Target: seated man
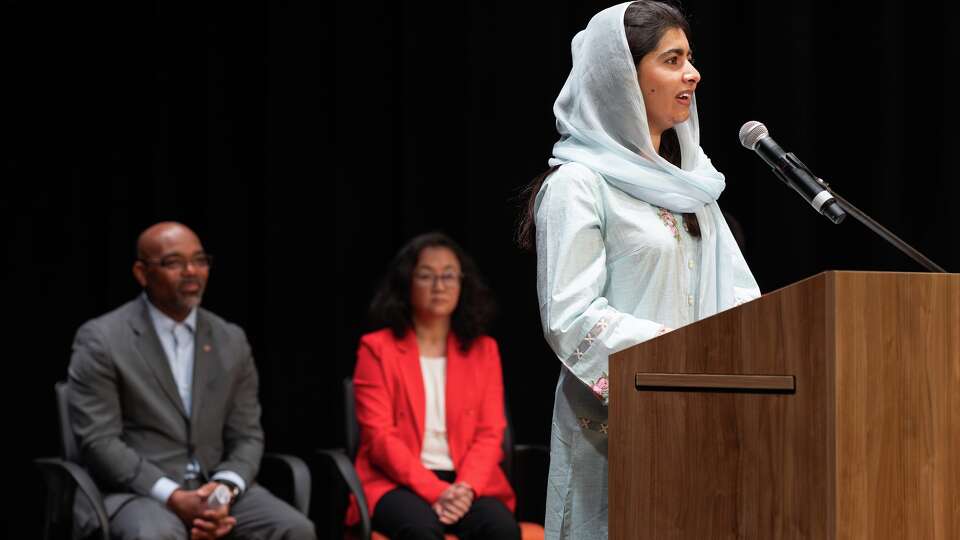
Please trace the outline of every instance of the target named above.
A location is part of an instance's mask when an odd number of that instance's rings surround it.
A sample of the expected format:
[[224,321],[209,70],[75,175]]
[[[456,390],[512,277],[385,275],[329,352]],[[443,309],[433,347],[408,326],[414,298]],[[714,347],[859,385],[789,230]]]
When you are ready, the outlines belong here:
[[[133,274],[146,293],[116,309],[84,324],[76,334],[69,370],[69,399],[71,420],[85,462],[102,490],[114,538],[219,538],[232,531],[235,538],[315,539],[312,523],[299,512],[254,482],[264,448],[257,391],[258,376],[244,330],[199,307],[212,261],[193,232],[179,223],[158,223],[139,236]],[[228,488],[231,497],[225,506],[208,505],[207,498],[220,483]]]

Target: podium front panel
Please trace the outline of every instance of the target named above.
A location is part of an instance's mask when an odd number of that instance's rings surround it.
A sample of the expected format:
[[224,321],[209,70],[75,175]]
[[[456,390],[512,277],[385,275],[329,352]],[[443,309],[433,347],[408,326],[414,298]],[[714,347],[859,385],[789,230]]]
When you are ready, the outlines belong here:
[[829,272],[812,277],[610,357],[609,486],[611,539],[664,538],[877,538],[960,539],[960,275]]

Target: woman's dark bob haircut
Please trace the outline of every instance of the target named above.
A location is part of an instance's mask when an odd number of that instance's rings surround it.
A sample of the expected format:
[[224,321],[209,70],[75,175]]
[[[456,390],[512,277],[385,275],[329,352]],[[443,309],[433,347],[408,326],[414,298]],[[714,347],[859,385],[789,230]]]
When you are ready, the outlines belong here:
[[397,339],[402,339],[413,327],[412,307],[410,302],[413,271],[423,249],[430,247],[442,247],[450,249],[458,259],[462,273],[459,302],[451,317],[451,329],[460,341],[462,351],[467,352],[476,338],[486,333],[495,311],[495,303],[472,258],[451,238],[441,232],[432,232],[417,236],[404,245],[389,264],[387,271],[373,297],[370,308],[370,321],[378,328],[389,327]]

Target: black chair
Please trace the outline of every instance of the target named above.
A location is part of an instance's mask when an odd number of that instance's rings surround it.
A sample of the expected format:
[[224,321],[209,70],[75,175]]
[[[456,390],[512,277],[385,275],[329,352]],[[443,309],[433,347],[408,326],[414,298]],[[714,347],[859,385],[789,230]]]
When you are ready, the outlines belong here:
[[[42,538],[46,540],[74,538],[73,510],[76,494],[80,493],[86,498],[96,517],[98,528],[93,538],[110,540],[109,521],[103,505],[103,496],[90,475],[81,465],[80,451],[70,423],[66,382],[57,382],[54,388],[55,392],[60,433],[61,457],[38,458],[33,461],[40,469],[44,485],[45,513]],[[311,487],[310,472],[303,460],[294,456],[274,453],[265,453],[257,480],[279,497],[306,515],[310,505]]]
[[[529,530],[536,536],[538,527],[529,524],[544,524],[546,485],[546,477],[548,466],[548,449],[542,445],[514,444],[509,408],[505,407],[507,423],[503,439],[503,459],[500,464],[517,497],[516,516],[526,539]],[[342,383],[343,389],[345,449],[321,449],[317,452],[332,461],[340,478],[357,501],[360,515],[360,521],[356,530],[347,531],[347,536],[357,536],[362,540],[370,540],[373,536],[370,513],[360,482],[353,464],[359,447],[360,431],[355,406],[353,383],[351,378],[345,378]]]

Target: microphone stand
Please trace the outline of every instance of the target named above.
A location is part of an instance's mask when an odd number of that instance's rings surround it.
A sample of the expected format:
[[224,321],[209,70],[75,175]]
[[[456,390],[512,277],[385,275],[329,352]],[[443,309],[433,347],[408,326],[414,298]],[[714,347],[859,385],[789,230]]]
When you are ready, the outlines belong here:
[[852,215],[859,221],[882,238],[931,272],[938,273],[947,273],[946,270],[935,263],[860,210],[831,189],[827,183],[820,179],[823,186],[830,192],[841,207],[848,213]]

